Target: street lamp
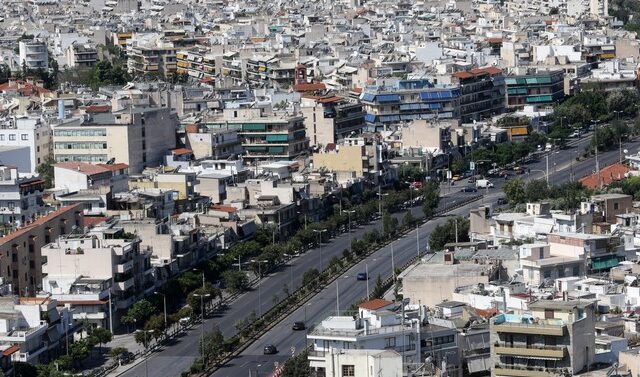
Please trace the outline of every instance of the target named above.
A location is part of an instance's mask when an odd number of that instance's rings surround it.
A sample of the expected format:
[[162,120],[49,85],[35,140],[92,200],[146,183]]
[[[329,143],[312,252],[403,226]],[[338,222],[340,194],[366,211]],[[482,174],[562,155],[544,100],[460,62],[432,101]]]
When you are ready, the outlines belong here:
[[290,263],[289,267],[290,271],[290,289],[293,290],[294,290],[293,281],[293,255],[292,255],[285,253],[284,252],[283,256],[289,258]]
[[382,197],[389,195],[388,193],[379,193],[381,192],[377,193],[377,194],[379,198],[379,215],[381,219],[382,217]]
[[[366,284],[366,288],[367,292],[366,299],[368,300],[370,299],[369,280],[368,266],[368,262],[369,261],[365,260],[365,266]],[[376,261],[378,259],[374,258],[373,257],[372,261]]]
[[166,333],[168,329],[167,313],[166,296],[166,294],[156,291],[153,293],[156,295],[161,295],[163,298],[164,320],[165,330]]
[[345,210],[344,213],[345,211],[348,215],[348,225],[349,243],[349,248],[350,254],[352,251],[352,244],[351,225],[351,214],[357,212],[354,210]]
[[194,293],[193,296],[196,297],[200,297],[201,301],[201,329],[200,350],[200,354],[203,361],[204,363],[204,324],[205,320],[204,315],[204,298],[206,298],[210,297],[210,294],[200,294]]
[[323,264],[322,243],[322,234],[323,232],[327,232],[327,229],[322,229],[318,230],[314,229],[313,231],[318,234],[318,243],[320,255],[320,271],[321,273],[324,271]]
[[251,262],[253,263],[257,263],[258,265],[258,281],[259,301],[259,309],[258,313],[260,317],[262,313],[261,294],[261,281],[262,277],[261,272],[261,267],[262,263],[268,263],[268,261],[266,260],[253,260],[252,258]]

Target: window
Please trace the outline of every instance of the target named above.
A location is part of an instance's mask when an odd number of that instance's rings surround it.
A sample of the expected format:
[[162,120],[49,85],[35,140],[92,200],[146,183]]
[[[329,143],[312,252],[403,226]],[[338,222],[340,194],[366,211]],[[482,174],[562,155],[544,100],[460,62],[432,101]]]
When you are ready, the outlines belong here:
[[16,139],[16,135],[14,134],[10,134],[9,136],[9,140],[11,141],[15,141]]
[[21,140],[25,141],[28,140],[28,134],[21,134]]
[[342,377],[354,377],[355,375],[355,366],[353,365],[342,365]]
[[579,267],[574,265],[573,270],[572,276],[579,276]]
[[540,248],[539,251],[539,259],[543,259],[544,257],[544,248]]
[[8,206],[9,210],[13,210],[15,207],[15,203],[13,201],[9,201],[8,204]]
[[616,202],[614,204],[614,210],[618,210],[619,208],[619,204],[620,203]]
[[396,344],[396,340],[395,337],[387,337],[389,338],[385,338],[385,348],[395,348]]
[[4,141],[5,140],[5,136],[6,135],[2,134],[0,136],[0,141]]

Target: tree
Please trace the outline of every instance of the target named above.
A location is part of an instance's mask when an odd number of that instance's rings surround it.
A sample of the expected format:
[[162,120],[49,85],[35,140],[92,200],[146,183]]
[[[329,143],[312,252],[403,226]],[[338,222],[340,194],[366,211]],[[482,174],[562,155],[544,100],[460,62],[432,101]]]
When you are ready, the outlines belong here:
[[121,64],[112,65],[112,63],[103,59],[97,63],[93,70],[90,80],[91,86],[95,89],[104,85],[122,85],[131,80],[131,77]]
[[165,329],[165,325],[164,316],[161,314],[157,314],[152,316],[146,321],[144,326],[143,331],[147,332],[148,335],[152,337],[157,341],[163,334]]
[[211,332],[205,334],[200,344],[200,351],[203,356],[204,361],[205,368],[210,360],[216,363],[219,361],[224,352],[224,337],[218,327],[215,327]]
[[245,273],[240,271],[232,270],[228,270],[223,273],[222,277],[227,289],[234,293],[239,292],[245,291],[249,286],[249,282],[247,277]]
[[104,328],[100,327],[96,328],[91,331],[90,337],[94,338],[94,340],[95,344],[99,344],[102,349],[102,345],[107,343],[111,341],[113,337],[113,334],[108,330]]
[[385,292],[383,282],[380,275],[378,275],[373,291],[371,293],[370,298],[382,298]]
[[525,187],[525,197],[528,202],[536,202],[549,197],[549,188],[547,182],[544,180],[533,180],[528,183]]
[[313,268],[311,268],[303,274],[303,278],[302,282],[303,286],[309,287],[313,287],[316,283],[320,277],[320,273],[317,269]]
[[416,220],[414,216],[412,215],[411,211],[407,211],[407,212],[403,218],[402,221],[402,227],[405,228],[409,228],[413,226],[415,224]]
[[113,347],[109,352],[109,356],[114,357],[114,358],[117,357],[122,354],[129,352],[129,351],[127,348],[123,347]]
[[398,221],[396,217],[391,216],[389,212],[385,211],[383,215],[383,230],[384,236],[394,235],[398,225]]
[[8,65],[4,63],[0,64],[0,83],[4,83],[4,82],[8,81],[8,79],[12,77],[12,74],[10,69]]
[[[206,286],[205,288],[201,287],[196,289],[187,296],[187,304],[197,313],[201,313],[201,302],[204,302],[206,310],[207,303],[219,296],[219,290],[211,286]],[[203,297],[199,296],[203,294]]]
[[304,352],[288,360],[285,365],[282,372],[281,377],[310,377],[313,375],[309,363],[306,352]]
[[122,322],[126,324],[132,324],[136,327],[140,324],[145,322],[149,317],[155,313],[156,309],[147,299],[142,299],[134,304],[127,312],[122,318]]
[[151,333],[150,335],[146,330],[142,330],[140,331],[136,331],[134,336],[134,340],[145,348],[148,348],[149,345],[152,337]]
[[90,346],[86,340],[79,340],[72,343],[69,348],[69,354],[71,358],[74,365],[80,365],[81,361],[85,359],[89,356],[90,352]]
[[426,184],[422,191],[423,202],[422,209],[425,217],[429,218],[434,215],[436,210],[439,203],[440,197],[439,186],[437,182],[433,181]]
[[[469,241],[469,229],[470,223],[468,219],[459,216],[457,217],[449,217],[445,223],[437,226],[436,227],[431,234],[429,239],[430,247],[434,250],[442,250],[447,243],[456,242],[456,237],[458,242],[465,242]],[[456,228],[457,230],[457,238],[456,235]]]
[[525,190],[525,185],[522,179],[517,178],[509,181],[504,185],[503,190],[507,198],[508,202],[513,204],[524,203],[526,199]]
[[54,166],[53,166],[56,162],[52,156],[48,156],[41,164],[37,166],[36,170],[40,176],[45,182],[45,188],[49,188],[53,187],[54,179]]

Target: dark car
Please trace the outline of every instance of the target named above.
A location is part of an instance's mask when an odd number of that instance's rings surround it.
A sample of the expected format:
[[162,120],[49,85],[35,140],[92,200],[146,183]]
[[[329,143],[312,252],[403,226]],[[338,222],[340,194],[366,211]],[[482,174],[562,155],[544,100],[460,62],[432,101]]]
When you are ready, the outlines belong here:
[[279,353],[275,345],[269,344],[270,345],[265,346],[263,352],[264,355],[271,355]]
[[472,186],[466,186],[468,187],[464,187],[461,191],[462,192],[477,192],[477,188]]
[[129,363],[133,361],[135,357],[135,355],[131,352],[125,352],[118,355],[117,359],[121,366]]
[[507,204],[507,200],[504,198],[500,198],[497,200],[497,204],[499,205],[503,205]]
[[295,321],[292,327],[292,330],[297,331],[305,330],[306,328],[305,323],[300,321],[297,321],[296,323]]
[[368,277],[366,273],[358,273],[357,276],[357,280],[361,281],[365,281],[368,280]]

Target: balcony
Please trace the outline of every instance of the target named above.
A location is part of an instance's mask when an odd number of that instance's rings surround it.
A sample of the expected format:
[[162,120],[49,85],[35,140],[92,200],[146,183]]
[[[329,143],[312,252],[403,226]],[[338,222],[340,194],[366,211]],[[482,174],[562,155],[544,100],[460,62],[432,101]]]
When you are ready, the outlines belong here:
[[120,310],[128,309],[135,301],[135,296],[130,296],[132,297],[124,298],[118,298],[116,301],[116,308]]
[[495,345],[494,350],[497,355],[514,356],[538,358],[544,358],[563,359],[565,355],[566,346],[529,346],[531,347],[519,346]]
[[118,282],[115,283],[116,290],[121,291],[125,291],[134,286],[134,278],[132,277],[124,281]]
[[549,377],[554,375],[553,373],[540,370],[527,369],[523,368],[523,369],[499,368],[497,366],[494,370],[494,376],[501,376],[524,377]]
[[496,332],[503,333],[529,334],[534,335],[564,336],[565,324],[539,323],[525,323],[505,322],[500,324],[496,324],[495,327]]
[[133,269],[133,260],[131,260],[124,263],[116,265],[116,273],[125,273]]

